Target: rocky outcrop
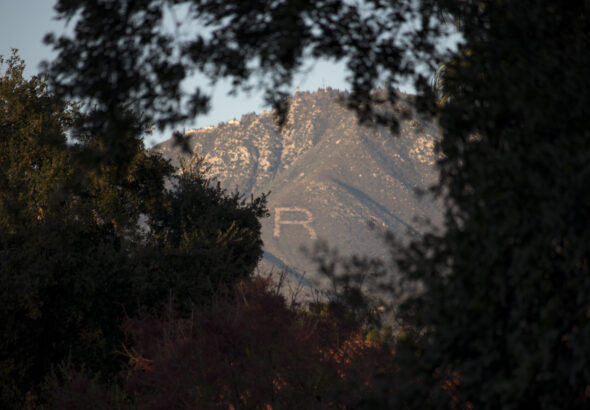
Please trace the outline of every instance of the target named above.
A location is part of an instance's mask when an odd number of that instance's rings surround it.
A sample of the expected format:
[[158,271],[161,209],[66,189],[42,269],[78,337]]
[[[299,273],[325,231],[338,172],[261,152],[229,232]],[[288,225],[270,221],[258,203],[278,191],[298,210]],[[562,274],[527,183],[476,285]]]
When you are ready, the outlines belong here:
[[[311,283],[317,283],[322,279],[315,274],[315,268],[299,249],[303,246],[310,248],[315,241],[324,239],[343,254],[354,252],[376,256],[386,256],[381,238],[369,225],[404,236],[420,235],[424,228],[416,219],[427,219],[436,224],[440,222],[442,214],[440,205],[428,196],[417,197],[414,191],[427,189],[436,179],[434,145],[439,134],[436,125],[415,114],[408,101],[412,97],[400,93],[398,110],[404,110],[411,115],[401,121],[399,136],[392,136],[388,130],[381,127],[367,127],[359,125],[356,116],[339,102],[344,93],[331,89],[314,92],[298,93],[292,98],[287,126],[282,129],[277,128],[270,110],[258,115],[251,113],[214,127],[192,130],[186,133],[191,151],[204,157],[211,166],[211,173],[229,190],[237,190],[247,196],[271,191],[268,204],[271,215],[262,222],[266,262],[279,267],[288,267],[301,274],[305,273]],[[169,140],[154,147],[175,163],[183,153]]]

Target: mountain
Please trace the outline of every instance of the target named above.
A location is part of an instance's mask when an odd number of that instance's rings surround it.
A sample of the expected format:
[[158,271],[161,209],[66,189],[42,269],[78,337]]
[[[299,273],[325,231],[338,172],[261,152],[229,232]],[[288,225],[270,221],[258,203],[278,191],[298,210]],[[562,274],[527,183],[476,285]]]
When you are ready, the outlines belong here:
[[[281,130],[275,124],[273,113],[268,111],[258,115],[251,113],[216,126],[189,130],[186,134],[191,151],[203,156],[211,166],[211,173],[229,190],[235,189],[247,196],[271,191],[268,203],[270,217],[262,221],[266,263],[279,267],[288,267],[294,275],[303,274],[315,285],[322,280],[315,272],[316,268],[301,252],[301,246],[312,248],[315,241],[325,239],[331,247],[337,247],[341,254],[361,253],[376,256],[386,256],[382,240],[375,231],[369,228],[369,222],[377,228],[390,230],[401,236],[419,235],[423,228],[415,219],[427,219],[436,224],[442,220],[441,206],[427,195],[419,198],[415,195],[416,189],[423,190],[436,181],[434,143],[439,134],[436,125],[420,117],[411,107],[411,95],[399,93],[399,101],[393,109],[408,114],[400,123],[400,136],[394,136],[385,128],[360,126],[354,113],[346,109],[341,100],[345,93],[330,88],[313,92],[297,92],[291,99],[287,125]],[[170,139],[154,147],[177,165],[179,156],[187,156]]]

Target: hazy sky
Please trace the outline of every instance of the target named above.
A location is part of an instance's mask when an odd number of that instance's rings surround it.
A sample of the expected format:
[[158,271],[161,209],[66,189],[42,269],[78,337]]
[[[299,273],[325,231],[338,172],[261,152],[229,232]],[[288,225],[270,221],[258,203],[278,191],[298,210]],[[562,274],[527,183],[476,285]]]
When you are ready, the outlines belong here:
[[[48,60],[55,56],[51,49],[42,43],[42,39],[46,33],[53,31],[59,34],[64,31],[64,23],[54,20],[53,0],[0,0],[0,55],[9,56],[11,48],[17,48],[21,56],[27,65],[26,74],[32,75],[37,73],[39,64],[42,60]],[[212,108],[209,114],[198,117],[193,123],[186,124],[186,128],[198,128],[241,117],[242,114],[253,111],[260,112],[269,108],[263,105],[261,93],[241,94],[234,96],[227,96],[230,89],[228,83],[219,83],[213,88],[205,86],[205,91],[213,95]],[[332,88],[345,89],[345,70],[342,64],[338,65],[326,62],[321,62],[313,64],[309,63],[311,70],[306,74],[298,76],[293,87],[293,92],[297,86],[302,90],[316,91],[323,84]],[[166,139],[170,136],[171,130],[153,136],[146,141],[148,145]]]

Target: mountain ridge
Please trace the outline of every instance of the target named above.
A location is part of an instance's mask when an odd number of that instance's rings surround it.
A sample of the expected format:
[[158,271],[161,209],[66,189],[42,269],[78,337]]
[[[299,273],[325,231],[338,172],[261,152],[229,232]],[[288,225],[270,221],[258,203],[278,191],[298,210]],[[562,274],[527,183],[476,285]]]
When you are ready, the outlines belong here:
[[[298,92],[291,99],[286,126],[281,129],[275,124],[273,111],[266,111],[260,114],[247,113],[238,120],[230,120],[217,126],[187,131],[185,135],[191,152],[202,156],[211,167],[210,172],[225,188],[237,190],[246,197],[271,191],[268,204],[271,216],[262,221],[267,263],[281,268],[288,267],[300,275],[307,274],[311,282],[318,283],[322,281],[314,271],[315,267],[299,250],[303,246],[311,248],[317,240],[325,239],[346,254],[356,252],[385,258],[386,253],[378,235],[368,227],[369,222],[380,230],[391,230],[399,236],[420,235],[421,229],[414,221],[415,216],[439,223],[442,217],[441,206],[426,196],[418,199],[415,190],[423,190],[436,181],[434,143],[439,136],[436,125],[418,116],[411,106],[412,95],[400,93],[394,111],[402,113],[398,136],[394,136],[385,128],[360,125],[356,116],[341,103],[346,94],[338,90],[323,89],[315,92]],[[179,156],[191,156],[174,147],[172,139],[153,147],[177,165]]]

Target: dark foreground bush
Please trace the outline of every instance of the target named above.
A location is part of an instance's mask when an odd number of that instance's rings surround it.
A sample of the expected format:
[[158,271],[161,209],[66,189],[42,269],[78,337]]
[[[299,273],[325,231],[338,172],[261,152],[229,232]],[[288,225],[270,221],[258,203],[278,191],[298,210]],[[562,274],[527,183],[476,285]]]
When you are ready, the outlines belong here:
[[269,291],[268,282],[257,280],[239,285],[231,300],[221,300],[206,312],[195,312],[189,316],[179,315],[170,305],[157,317],[147,315],[140,319],[127,318],[121,326],[128,339],[125,350],[129,363],[122,375],[121,389],[102,385],[88,373],[70,370],[60,385],[55,387],[55,405],[59,408],[82,409],[91,404],[93,408],[134,408],[147,409],[244,408],[279,409],[302,408],[344,408],[359,400],[363,391],[371,386],[374,375],[384,372],[391,364],[393,353],[388,346],[365,340],[357,324],[342,306],[326,303],[312,305],[309,309],[288,307],[283,297]]

